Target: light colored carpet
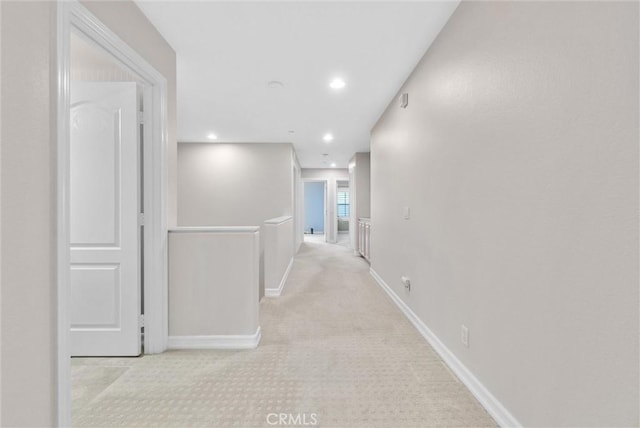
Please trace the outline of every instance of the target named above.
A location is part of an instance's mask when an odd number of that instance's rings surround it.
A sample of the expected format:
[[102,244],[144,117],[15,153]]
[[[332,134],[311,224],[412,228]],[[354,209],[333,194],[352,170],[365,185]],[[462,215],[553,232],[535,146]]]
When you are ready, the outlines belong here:
[[344,246],[321,243],[304,243],[296,259],[281,297],[263,300],[260,307],[263,338],[258,349],[247,351],[175,351],[134,359],[112,358],[74,359],[72,364],[74,396],[73,407],[74,426],[266,427],[271,426],[314,426],[331,427],[467,427],[496,426],[494,422],[469,392],[449,371],[430,347],[368,274],[368,264]]
[[325,242],[325,235],[322,233],[319,234],[317,233],[313,234],[305,234],[304,237],[304,241],[310,243],[320,243]]

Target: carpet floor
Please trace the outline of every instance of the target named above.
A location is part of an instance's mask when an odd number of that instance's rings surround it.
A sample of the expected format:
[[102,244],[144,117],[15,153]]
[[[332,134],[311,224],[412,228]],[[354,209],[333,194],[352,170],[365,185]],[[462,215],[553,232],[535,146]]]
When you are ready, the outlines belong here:
[[345,246],[305,242],[296,257],[282,295],[278,298],[266,298],[260,303],[262,339],[258,349],[242,351],[173,351],[136,358],[73,358],[72,363],[73,405],[73,426],[136,427],[258,427],[281,426],[362,427],[483,427],[497,425],[466,388],[447,368],[436,354],[369,275],[368,264]]

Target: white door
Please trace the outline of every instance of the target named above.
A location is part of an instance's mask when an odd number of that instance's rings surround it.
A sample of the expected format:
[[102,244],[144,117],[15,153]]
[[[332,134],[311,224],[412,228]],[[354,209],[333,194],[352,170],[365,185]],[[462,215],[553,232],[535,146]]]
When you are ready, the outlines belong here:
[[141,304],[139,212],[139,141],[137,84],[132,82],[72,82],[71,87],[70,200],[70,241],[71,245],[70,282],[70,339],[72,356],[136,356],[141,354],[141,329],[140,322]]

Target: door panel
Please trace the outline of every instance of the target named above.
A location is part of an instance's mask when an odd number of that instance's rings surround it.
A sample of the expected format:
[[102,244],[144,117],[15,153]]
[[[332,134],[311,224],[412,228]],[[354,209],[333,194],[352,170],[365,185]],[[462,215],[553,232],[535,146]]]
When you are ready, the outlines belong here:
[[139,199],[139,136],[137,120],[138,100],[136,83],[130,82],[71,82],[70,202],[71,244],[70,284],[71,356],[135,356],[141,353],[140,327],[139,322],[141,292],[140,275],[140,247],[138,225]]
[[111,265],[105,264],[101,265],[89,264],[71,264],[71,291],[72,301],[71,326],[75,328],[98,328],[117,329],[121,328],[120,317],[120,266],[116,264]]
[[121,109],[108,109],[90,102],[79,102],[72,107],[71,121],[72,135],[70,157],[71,170],[70,185],[71,201],[70,214],[71,234],[70,241],[72,246],[94,245],[107,246],[118,246],[119,201],[120,175],[118,170],[119,164],[120,141],[119,128],[122,122]]

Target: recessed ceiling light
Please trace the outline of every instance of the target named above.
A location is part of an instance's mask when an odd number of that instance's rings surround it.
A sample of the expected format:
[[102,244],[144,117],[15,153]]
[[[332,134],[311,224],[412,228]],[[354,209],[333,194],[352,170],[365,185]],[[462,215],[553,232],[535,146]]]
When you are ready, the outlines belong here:
[[323,136],[323,140],[326,142],[331,142],[334,138],[332,134],[328,133]]
[[276,89],[283,88],[284,86],[283,82],[279,81],[271,81],[267,83],[267,85],[269,88]]
[[334,162],[335,163],[331,163],[331,167],[336,167],[336,163]]
[[345,81],[339,78],[335,78],[337,79],[332,80],[329,85],[332,89],[341,89],[345,87],[346,85]]
[[213,140],[217,139],[217,136],[215,134],[211,133],[207,135],[207,138],[211,140]]

